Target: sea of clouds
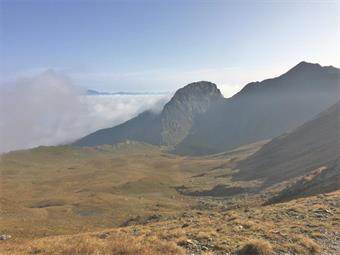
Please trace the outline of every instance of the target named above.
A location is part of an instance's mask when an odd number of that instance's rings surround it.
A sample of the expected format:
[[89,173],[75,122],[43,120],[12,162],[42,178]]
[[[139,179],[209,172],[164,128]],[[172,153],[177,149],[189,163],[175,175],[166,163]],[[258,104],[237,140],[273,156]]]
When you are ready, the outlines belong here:
[[0,153],[21,149],[31,148],[41,145],[57,145],[71,142],[101,128],[111,127],[121,123],[133,117],[146,110],[160,111],[164,105],[169,99],[171,95],[110,95],[90,96],[86,95],[86,90],[80,87],[73,85],[70,79],[63,75],[50,71],[48,71],[34,77],[17,79],[16,81],[0,85]]

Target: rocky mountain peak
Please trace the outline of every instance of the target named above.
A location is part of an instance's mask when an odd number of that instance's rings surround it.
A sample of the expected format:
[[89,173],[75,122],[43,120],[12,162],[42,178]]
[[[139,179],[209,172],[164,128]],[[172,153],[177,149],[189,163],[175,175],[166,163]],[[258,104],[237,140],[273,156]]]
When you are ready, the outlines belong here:
[[322,71],[323,67],[319,64],[317,63],[311,63],[304,61],[302,61],[296,65],[287,72],[287,73],[302,72],[309,72],[318,71]]
[[173,97],[165,106],[162,112],[161,117],[162,132],[161,135],[163,144],[170,145],[175,145],[182,141],[187,135],[192,126],[195,116],[206,112],[211,105],[218,102],[223,99],[223,97],[220,91],[214,83],[203,81],[202,81],[189,84],[176,92]]
[[206,81],[198,81],[200,82],[195,82],[191,83],[176,91],[174,95],[173,100],[178,100],[183,101],[193,99],[199,99],[204,98],[208,100],[212,100],[217,99],[223,97],[220,91],[217,87],[216,84]]

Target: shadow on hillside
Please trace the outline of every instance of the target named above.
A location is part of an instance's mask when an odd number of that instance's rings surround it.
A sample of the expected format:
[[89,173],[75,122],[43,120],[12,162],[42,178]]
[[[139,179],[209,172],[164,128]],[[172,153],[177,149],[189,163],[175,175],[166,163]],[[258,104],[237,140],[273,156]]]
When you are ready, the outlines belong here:
[[233,196],[252,192],[254,190],[249,188],[235,187],[231,187],[223,185],[216,185],[216,186],[209,190],[197,191],[192,191],[188,190],[188,188],[184,186],[177,187],[176,189],[180,194],[190,196],[203,196],[222,197]]

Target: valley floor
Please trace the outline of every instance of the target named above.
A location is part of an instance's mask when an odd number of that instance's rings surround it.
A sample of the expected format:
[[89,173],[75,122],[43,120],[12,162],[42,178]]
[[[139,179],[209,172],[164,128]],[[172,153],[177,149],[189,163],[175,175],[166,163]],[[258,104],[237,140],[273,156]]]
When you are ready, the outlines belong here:
[[1,202],[0,235],[10,235],[9,240],[0,240],[0,254],[9,255],[34,254],[104,255],[111,254],[273,254],[340,254],[340,191],[292,200],[288,202],[263,206],[268,193],[232,196],[239,190],[258,186],[261,181],[238,182],[232,180],[235,163],[256,151],[263,143],[247,146],[234,151],[205,157],[182,157],[168,154],[155,147],[138,143],[131,142],[124,144],[92,148],[54,147],[43,147],[32,150],[11,153],[1,156]]

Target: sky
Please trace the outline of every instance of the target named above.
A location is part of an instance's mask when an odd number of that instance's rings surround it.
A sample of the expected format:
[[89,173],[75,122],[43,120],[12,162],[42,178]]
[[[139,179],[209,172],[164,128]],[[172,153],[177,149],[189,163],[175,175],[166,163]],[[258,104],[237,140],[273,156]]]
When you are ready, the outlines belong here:
[[234,1],[166,0],[162,1],[136,0],[117,1],[99,0],[94,1],[76,0],[67,1],[63,0],[0,0],[0,83],[41,74],[47,70],[53,70],[69,77],[75,85],[102,91],[119,91],[154,92],[173,91],[191,82],[201,80],[209,80],[216,83],[226,97],[231,96],[249,82],[278,76],[303,60],[324,65],[340,66],[339,60],[340,30],[340,1],[283,1]]

